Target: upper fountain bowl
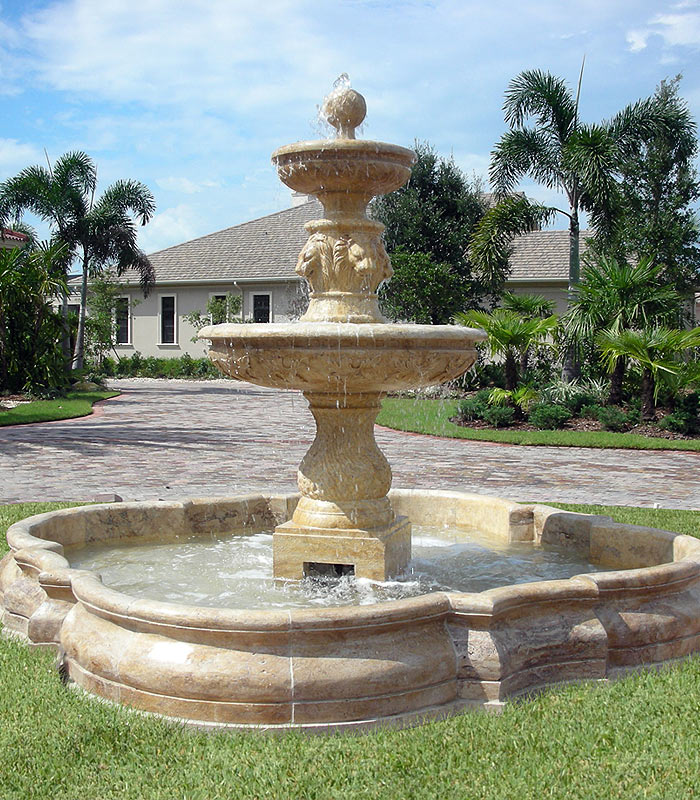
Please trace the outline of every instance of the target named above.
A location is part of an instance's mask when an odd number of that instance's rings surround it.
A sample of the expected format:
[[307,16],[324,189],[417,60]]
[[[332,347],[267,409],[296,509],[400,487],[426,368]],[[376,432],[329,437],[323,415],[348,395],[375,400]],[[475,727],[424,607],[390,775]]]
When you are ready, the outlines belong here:
[[385,324],[298,323],[222,324],[201,329],[198,337],[211,340],[210,358],[224,374],[263,386],[315,392],[345,394],[394,391],[432,385],[452,379],[464,373],[476,360],[475,344],[487,338],[483,331],[458,326]]
[[324,140],[299,142],[279,148],[272,155],[280,180],[295,191],[321,197],[327,193],[341,192],[345,194],[359,193],[369,198],[374,196],[391,192],[405,184],[408,179],[415,156],[411,150],[395,145],[380,142],[350,139]]
[[341,86],[333,91],[323,102],[322,112],[326,119],[337,131],[337,139],[300,142],[279,148],[271,156],[283,183],[301,193],[317,195],[326,204],[324,196],[338,192],[348,195],[358,194],[368,199],[376,195],[388,193],[404,185],[410,176],[410,170],[415,158],[414,153],[406,148],[381,142],[355,140],[355,128],[361,124],[366,114],[366,104],[362,95],[346,86]]

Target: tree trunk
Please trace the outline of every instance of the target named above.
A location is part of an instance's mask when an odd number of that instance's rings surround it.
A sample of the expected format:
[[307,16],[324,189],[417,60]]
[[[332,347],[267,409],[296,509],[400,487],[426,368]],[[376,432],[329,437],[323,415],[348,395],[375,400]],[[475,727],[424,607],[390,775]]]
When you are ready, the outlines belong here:
[[625,359],[621,357],[617,361],[611,376],[610,389],[608,399],[608,404],[613,405],[620,405],[622,401],[622,391],[623,381],[626,369]]
[[513,354],[508,352],[505,358],[505,377],[506,389],[510,391],[514,391],[518,382],[517,362]]
[[68,295],[64,292],[62,296],[61,309],[62,323],[63,331],[61,343],[64,367],[64,369],[67,373],[71,360],[70,337],[70,330],[68,320]]
[[89,262],[86,254],[84,252],[83,259],[82,279],[81,288],[81,301],[79,315],[79,320],[72,366],[73,370],[79,370],[83,368],[84,358],[84,349],[86,306]]
[[528,369],[529,365],[530,346],[521,353],[520,360],[520,374],[524,380]]
[[[577,295],[576,286],[579,282],[580,276],[579,225],[577,208],[571,206],[569,233],[569,266],[568,289],[567,307],[570,308]],[[573,348],[567,348],[564,354],[562,369],[562,381],[569,382],[578,377],[580,368]]]
[[641,389],[641,417],[642,421],[653,421],[655,418],[655,405],[654,396],[655,382],[653,374],[650,369],[644,368],[642,376]]

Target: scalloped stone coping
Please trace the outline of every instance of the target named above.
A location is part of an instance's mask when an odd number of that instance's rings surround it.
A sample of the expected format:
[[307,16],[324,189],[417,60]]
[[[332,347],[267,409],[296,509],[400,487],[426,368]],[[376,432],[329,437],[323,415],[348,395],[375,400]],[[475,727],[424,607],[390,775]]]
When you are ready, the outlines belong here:
[[72,569],[63,554],[64,546],[107,539],[153,537],[163,528],[177,534],[268,530],[291,518],[299,495],[258,495],[89,506],[41,514],[13,524],[6,535],[12,551],[0,562],[0,598],[5,632],[64,651],[69,675],[79,687],[102,698],[206,727],[326,730],[406,723],[471,707],[497,708],[509,698],[566,681],[612,678],[626,671],[683,657],[700,649],[700,540],[653,528],[616,524],[608,517],[587,515],[460,492],[395,490],[389,493],[395,512],[418,524],[443,524],[466,528],[478,527],[507,541],[551,542],[573,548],[591,561],[614,571],[505,587],[478,593],[443,592],[368,606],[292,610],[246,611],[189,606],[135,598],[104,586],[96,573]]

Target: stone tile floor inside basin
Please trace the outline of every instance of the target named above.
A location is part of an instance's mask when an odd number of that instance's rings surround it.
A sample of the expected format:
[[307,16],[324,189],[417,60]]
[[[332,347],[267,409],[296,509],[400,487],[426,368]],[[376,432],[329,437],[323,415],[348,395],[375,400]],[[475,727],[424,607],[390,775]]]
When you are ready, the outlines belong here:
[[[112,380],[109,385],[123,392],[120,397],[102,403],[94,416],[57,422],[0,428],[0,503],[51,500],[84,501],[105,493],[115,493],[127,500],[219,496],[245,492],[294,491],[297,467],[314,438],[314,422],[300,392],[273,390],[230,380],[196,381],[145,379]],[[375,428],[376,440],[392,465],[394,487],[452,489],[495,495],[525,502],[551,501],[700,509],[700,452],[598,450],[581,448],[526,447],[432,437]]]

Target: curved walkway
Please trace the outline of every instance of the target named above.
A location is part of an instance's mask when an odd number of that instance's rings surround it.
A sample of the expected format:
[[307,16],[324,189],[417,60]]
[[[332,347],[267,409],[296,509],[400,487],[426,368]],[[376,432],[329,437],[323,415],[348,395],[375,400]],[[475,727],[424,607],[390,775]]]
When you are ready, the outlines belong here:
[[[91,500],[95,495],[113,492],[128,500],[233,494],[245,491],[295,490],[296,467],[313,439],[314,427],[304,399],[299,393],[277,391],[225,380],[197,382],[138,379],[112,382],[125,393],[102,404],[98,413],[86,418],[48,423],[0,428],[0,503],[48,500]],[[601,450],[578,448],[524,447],[428,437],[376,428],[376,439],[391,463],[396,487],[460,489],[526,501],[592,502],[604,504],[700,508],[700,452]]]

